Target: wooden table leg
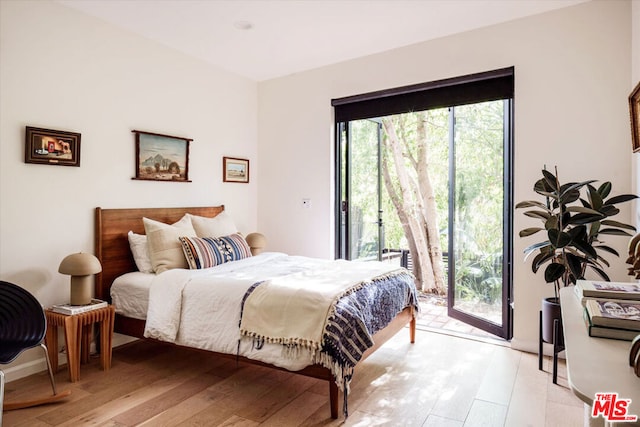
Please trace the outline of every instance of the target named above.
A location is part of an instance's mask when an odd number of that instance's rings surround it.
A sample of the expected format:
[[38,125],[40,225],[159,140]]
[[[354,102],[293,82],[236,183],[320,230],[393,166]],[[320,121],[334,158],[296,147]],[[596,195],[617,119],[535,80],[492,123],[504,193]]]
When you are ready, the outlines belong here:
[[111,365],[112,353],[112,345],[115,314],[115,309],[111,307],[101,324],[101,364],[103,370],[109,370]]
[[79,326],[77,316],[68,316],[64,318],[65,337],[65,341],[67,353],[67,361],[69,372],[70,382],[76,382],[79,380],[80,372],[80,349],[79,345],[81,341],[81,332]]
[[89,363],[90,347],[92,339],[92,334],[93,324],[86,325],[80,325],[82,341],[81,342],[81,364],[85,364]]
[[47,322],[47,330],[45,338],[45,343],[47,347],[48,355],[50,360],[52,371],[55,374],[58,370],[58,326]]

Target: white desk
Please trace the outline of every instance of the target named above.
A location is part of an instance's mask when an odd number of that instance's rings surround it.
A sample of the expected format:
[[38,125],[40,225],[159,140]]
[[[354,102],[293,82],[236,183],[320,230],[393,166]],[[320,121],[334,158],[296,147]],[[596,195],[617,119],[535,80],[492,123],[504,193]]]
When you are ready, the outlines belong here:
[[[560,294],[565,343],[565,351],[569,384],[575,395],[591,408],[596,392],[618,392],[619,398],[632,399],[629,411],[629,415],[637,415],[640,419],[640,378],[635,375],[628,363],[630,342],[610,339],[589,337],[583,318],[583,308],[572,287],[561,288]],[[636,423],[615,423],[621,427],[640,425],[640,421]],[[593,421],[602,420],[601,416]]]

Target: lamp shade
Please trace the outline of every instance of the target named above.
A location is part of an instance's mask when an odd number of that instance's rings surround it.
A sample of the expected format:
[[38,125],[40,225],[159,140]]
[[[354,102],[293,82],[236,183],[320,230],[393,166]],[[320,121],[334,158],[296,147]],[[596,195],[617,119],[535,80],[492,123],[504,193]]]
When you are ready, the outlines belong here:
[[263,251],[266,245],[267,241],[266,237],[260,233],[255,232],[247,235],[245,239],[250,248],[253,255],[257,255]]
[[81,276],[95,274],[101,272],[102,268],[100,262],[94,255],[87,253],[76,253],[67,256],[63,259],[59,267],[59,273],[75,276]]
[[59,267],[59,273],[66,274],[71,276],[70,286],[70,305],[86,305],[91,303],[91,275],[103,271],[99,261],[94,255],[86,253],[76,253],[67,256],[62,261]]

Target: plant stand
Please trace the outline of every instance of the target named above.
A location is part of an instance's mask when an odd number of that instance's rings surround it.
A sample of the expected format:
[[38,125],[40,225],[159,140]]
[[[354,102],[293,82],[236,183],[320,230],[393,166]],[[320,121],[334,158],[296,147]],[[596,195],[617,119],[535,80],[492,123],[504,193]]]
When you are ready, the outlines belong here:
[[557,370],[558,354],[565,349],[564,345],[558,345],[560,334],[562,333],[560,330],[560,322],[558,319],[554,319],[553,341],[552,343],[543,340],[542,321],[542,310],[540,310],[539,315],[539,350],[538,354],[539,364],[539,370],[543,370],[542,363],[543,365],[543,343],[553,344],[553,368],[552,372],[553,378],[553,383],[557,385]]

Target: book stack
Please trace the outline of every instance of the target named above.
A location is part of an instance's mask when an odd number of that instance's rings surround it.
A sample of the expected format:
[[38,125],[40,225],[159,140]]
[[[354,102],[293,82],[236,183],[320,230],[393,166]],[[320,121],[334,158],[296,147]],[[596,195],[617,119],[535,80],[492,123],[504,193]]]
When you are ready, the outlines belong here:
[[578,280],[574,290],[584,306],[584,318],[589,336],[617,339],[630,341],[640,334],[640,284],[634,283],[613,282]]
[[90,303],[85,305],[58,304],[51,307],[51,310],[58,313],[69,315],[74,315],[98,309],[108,306],[108,302],[97,299],[92,299]]

